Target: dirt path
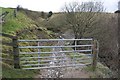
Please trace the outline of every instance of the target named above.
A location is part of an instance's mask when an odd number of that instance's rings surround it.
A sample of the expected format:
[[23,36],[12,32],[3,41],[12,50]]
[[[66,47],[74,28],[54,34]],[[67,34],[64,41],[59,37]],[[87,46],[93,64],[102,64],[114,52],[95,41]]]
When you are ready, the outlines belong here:
[[[88,73],[83,70],[81,69],[83,68],[68,67],[70,68],[62,68],[63,71],[64,69],[62,76],[61,74],[60,78],[90,78],[90,77],[89,73]],[[47,69],[45,70],[41,70],[39,75],[35,76],[35,78],[49,78],[47,77],[48,73],[48,70]],[[54,77],[53,76],[53,78],[54,78]]]
[[70,67],[72,68],[68,68],[66,72],[64,73],[63,78],[89,78],[89,74],[82,70],[82,68],[76,68]]

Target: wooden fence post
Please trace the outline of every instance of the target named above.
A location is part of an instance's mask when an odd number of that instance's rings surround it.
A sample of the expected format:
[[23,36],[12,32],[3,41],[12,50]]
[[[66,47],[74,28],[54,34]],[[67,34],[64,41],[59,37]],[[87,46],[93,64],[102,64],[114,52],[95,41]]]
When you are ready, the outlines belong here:
[[14,68],[19,69],[20,69],[20,67],[19,62],[20,64],[19,59],[19,51],[18,44],[18,40],[17,36],[14,36],[13,39],[13,49],[14,61]]
[[97,59],[98,51],[97,53],[98,49],[97,46],[98,48],[98,44],[97,40],[94,40],[93,43],[93,64],[92,62],[93,71],[97,70],[96,69],[97,63]]

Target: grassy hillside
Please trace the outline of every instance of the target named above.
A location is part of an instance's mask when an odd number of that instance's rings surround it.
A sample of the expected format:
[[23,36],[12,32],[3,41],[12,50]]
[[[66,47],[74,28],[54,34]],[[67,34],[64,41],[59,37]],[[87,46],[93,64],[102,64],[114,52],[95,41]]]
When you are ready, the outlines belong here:
[[[6,12],[4,11],[10,12],[7,15],[6,17],[5,15],[4,22],[2,25],[2,32],[8,34],[16,36],[20,39],[36,39],[41,38],[39,39],[44,38],[53,38],[52,33],[53,35],[53,33],[42,26],[42,27],[37,25],[36,22],[37,21],[35,21],[31,18],[26,15],[24,11],[17,11],[16,16],[15,18],[14,14],[14,10],[16,9],[10,8],[2,8],[2,13]],[[11,61],[7,60],[10,59],[14,60],[13,59],[13,55],[12,53],[8,53],[10,51],[12,51],[12,47],[6,46],[7,45],[2,45],[2,58],[6,59],[4,60],[3,60],[2,64],[3,68],[2,73],[3,78],[30,78],[35,76],[39,71],[37,70],[24,70],[14,69],[13,66],[13,61]],[[2,37],[2,40],[5,42],[9,42],[12,41],[8,38]],[[27,51],[30,51],[28,48]],[[7,53],[6,53],[4,52],[8,51]],[[22,45],[24,44],[19,44]],[[25,43],[24,45],[26,45]],[[28,45],[30,45],[29,43]]]
[[23,28],[30,26],[33,26],[34,25],[34,21],[33,21],[26,16],[22,13],[21,12],[17,12],[17,17],[14,17],[14,12],[13,14],[14,10],[15,9],[8,9],[10,8],[6,9],[4,8],[3,7],[2,12],[8,11],[9,12],[7,16],[5,18],[5,23],[3,23],[3,27],[2,31],[6,33],[15,34],[16,31]]

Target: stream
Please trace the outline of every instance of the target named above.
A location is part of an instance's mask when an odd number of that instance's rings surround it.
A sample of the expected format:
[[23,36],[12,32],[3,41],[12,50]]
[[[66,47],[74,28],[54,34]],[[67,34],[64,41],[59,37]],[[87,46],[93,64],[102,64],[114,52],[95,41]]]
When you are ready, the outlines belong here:
[[[62,56],[58,59],[62,59],[66,60],[67,58],[65,54],[66,53],[57,53],[55,52],[63,51],[63,49],[61,48],[54,48],[52,49],[53,53],[52,55],[54,58],[53,57],[50,63],[49,61],[50,66],[54,67],[55,66],[60,66],[66,63],[66,61],[57,61],[59,60],[55,57],[58,56]],[[47,74],[43,77],[46,78],[62,78],[63,77],[63,73],[65,69],[66,68],[62,69],[64,68],[51,68],[47,70]],[[63,46],[64,45],[64,41],[58,41],[58,43],[54,46]]]
[[[77,68],[75,67],[67,67],[61,68],[59,67],[59,68],[55,66],[64,66],[67,65],[71,63],[73,63],[75,62],[70,60],[72,59],[65,55],[67,54],[64,53],[58,53],[56,52],[63,51],[64,51],[63,48],[52,48],[53,53],[50,55],[54,58],[51,58],[51,62],[48,63],[51,65],[45,67],[55,67],[57,68],[52,68],[40,70],[40,74],[36,77],[39,78],[89,78],[89,76],[84,72],[82,72],[82,70],[83,66],[78,66]],[[62,41],[58,41],[57,44],[53,45],[56,46],[64,46],[65,44],[65,42],[61,40]],[[56,56],[60,56],[60,58],[56,58]],[[60,60],[60,59],[64,59],[65,60]]]

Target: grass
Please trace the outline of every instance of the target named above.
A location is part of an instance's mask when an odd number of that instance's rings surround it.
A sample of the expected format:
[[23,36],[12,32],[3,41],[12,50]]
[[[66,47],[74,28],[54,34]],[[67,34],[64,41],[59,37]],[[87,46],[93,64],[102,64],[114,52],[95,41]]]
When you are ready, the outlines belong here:
[[3,68],[2,71],[2,78],[34,78],[35,75],[38,74],[38,70],[29,70],[15,69],[11,68],[13,69],[5,68]]
[[[26,61],[28,62],[20,63],[25,65],[26,64],[38,64],[38,58],[30,58],[32,59],[28,58],[30,59],[26,58],[27,57],[38,57],[38,54],[21,54],[20,56],[22,60],[20,61]],[[48,52],[52,50],[50,49],[43,48],[39,50],[42,52]],[[40,57],[45,57],[50,56],[50,54],[42,54],[41,52]],[[36,61],[36,62],[29,63],[28,61]],[[45,64],[47,62],[41,62],[41,64]],[[43,58],[39,60],[46,60],[46,58],[45,59]],[[30,67],[32,66],[28,66],[26,67]],[[36,50],[35,52],[37,52]],[[24,58],[23,59],[23,57],[24,57]],[[24,67],[23,66],[23,68],[24,68]]]
[[[49,38],[49,35],[53,32],[48,31],[46,28],[38,27],[42,29],[41,31],[37,32],[37,30],[33,32],[29,31],[29,28],[36,28],[37,26],[36,27],[36,22],[34,21],[22,12],[20,11],[17,12],[17,17],[14,17],[13,13],[14,11],[14,9],[8,8],[2,8],[2,13],[6,11],[7,11],[10,13],[5,17],[5,21],[2,26],[2,32],[5,33],[12,35],[16,35],[17,30],[18,31],[21,31],[25,29],[23,28],[27,28],[28,30],[28,32],[19,36],[19,39],[36,39],[38,38],[36,34],[40,34],[44,37],[47,38],[45,37]],[[12,65],[5,63],[7,62],[3,62],[1,63],[5,66],[3,66],[2,75],[3,78],[31,78],[35,76],[37,73],[38,75],[38,70],[30,70],[14,69],[13,66],[13,62]],[[2,50],[4,51],[8,51],[12,50],[12,47],[4,46],[2,44]],[[13,58],[11,54],[7,53],[2,53],[2,57],[5,58],[11,58],[11,57]],[[20,43],[19,45],[24,46],[28,45],[26,46],[34,45],[34,43],[30,44],[32,43]],[[2,37],[2,40],[6,42],[11,42],[9,38],[6,38]],[[26,52],[24,51],[28,52],[30,52],[33,50],[31,49],[26,49],[22,51]],[[40,38],[42,38],[41,36]],[[25,56],[24,54],[23,56]],[[30,54],[29,56],[31,56]],[[43,56],[45,56],[44,54]]]
[[112,75],[112,71],[107,67],[106,67],[99,62],[98,63],[95,71],[93,71],[93,69],[92,65],[87,66],[82,69],[84,70],[91,74],[91,76],[90,74],[91,78],[110,78]]
[[17,13],[17,17],[14,17],[13,13],[14,9],[4,8],[3,7],[3,12],[8,11],[9,12],[7,16],[5,18],[5,23],[3,23],[3,32],[8,33],[15,34],[13,33],[20,29],[30,26],[34,25],[34,21],[33,21],[26,16],[22,13],[18,11]]

